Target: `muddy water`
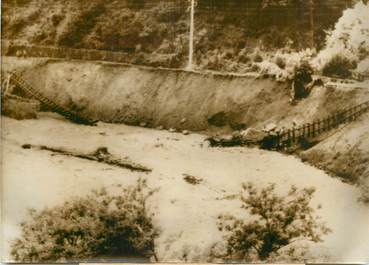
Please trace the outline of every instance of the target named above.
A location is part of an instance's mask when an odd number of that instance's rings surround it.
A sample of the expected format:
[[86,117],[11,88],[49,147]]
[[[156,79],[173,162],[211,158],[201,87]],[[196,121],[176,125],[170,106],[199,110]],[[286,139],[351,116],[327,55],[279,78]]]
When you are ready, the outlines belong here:
[[[4,117],[3,180],[4,191],[3,198],[5,260],[12,260],[9,256],[9,240],[19,234],[19,222],[25,219],[27,207],[39,209],[61,203],[73,196],[82,195],[102,186],[107,186],[112,192],[116,191],[115,184],[131,185],[140,177],[145,177],[151,187],[160,189],[150,202],[150,206],[156,214],[154,222],[162,231],[156,242],[156,251],[160,261],[183,261],[183,254],[187,255],[188,261],[206,262],[211,246],[223,239],[216,227],[216,219],[219,214],[229,213],[243,215],[239,202],[228,198],[240,191],[241,183],[251,181],[261,187],[271,182],[276,183],[278,192],[283,193],[293,184],[301,188],[314,186],[317,190],[312,203],[313,208],[322,203],[323,208],[319,213],[333,232],[324,238],[324,242],[311,248],[311,254],[321,261],[367,261],[369,208],[357,203],[357,199],[360,193],[356,188],[331,178],[321,171],[302,163],[297,158],[256,149],[238,148],[220,149],[207,147],[203,136],[195,134],[187,136],[180,134],[134,127],[101,123],[96,127],[83,126],[72,124],[55,115],[41,115],[40,120],[17,121]],[[152,169],[148,174],[139,173],[96,162],[63,155],[53,155],[44,150],[24,149],[23,144],[39,145],[70,150],[77,152],[90,153],[98,148],[106,147],[112,155],[125,158]],[[188,184],[184,178],[189,175],[203,180],[197,185]]]

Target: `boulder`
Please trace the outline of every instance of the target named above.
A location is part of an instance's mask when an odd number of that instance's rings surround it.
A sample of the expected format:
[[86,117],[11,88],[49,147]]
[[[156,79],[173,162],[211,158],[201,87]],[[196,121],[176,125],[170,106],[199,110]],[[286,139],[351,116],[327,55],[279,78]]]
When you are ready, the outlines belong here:
[[268,124],[264,127],[264,131],[266,132],[270,132],[275,130],[277,129],[277,125],[274,123],[270,123]]
[[10,117],[18,120],[29,119],[33,119],[37,118],[37,114],[40,110],[40,104],[38,101],[30,99],[26,99],[19,97],[15,96],[7,95],[3,97],[1,109],[2,111],[2,115]]
[[267,135],[268,134],[260,130],[253,128],[249,128],[245,130],[240,132],[240,135],[243,141],[248,142],[257,142],[263,140]]

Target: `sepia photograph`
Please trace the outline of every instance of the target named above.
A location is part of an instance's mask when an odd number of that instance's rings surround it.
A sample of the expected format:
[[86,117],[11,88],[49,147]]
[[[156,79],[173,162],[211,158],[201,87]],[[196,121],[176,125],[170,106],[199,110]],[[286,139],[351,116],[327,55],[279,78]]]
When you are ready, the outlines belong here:
[[268,263],[369,263],[369,0],[4,0],[1,4],[1,261],[8,264],[56,263],[219,263],[223,264]]

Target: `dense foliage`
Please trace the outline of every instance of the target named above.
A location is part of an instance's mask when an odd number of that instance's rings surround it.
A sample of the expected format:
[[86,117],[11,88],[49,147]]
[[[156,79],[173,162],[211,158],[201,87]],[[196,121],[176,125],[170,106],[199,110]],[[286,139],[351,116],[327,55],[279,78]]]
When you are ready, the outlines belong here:
[[[85,1],[69,0],[65,1],[57,0],[30,0],[16,1],[8,0],[4,2],[4,9],[2,18],[3,38],[10,40],[32,44],[121,51],[129,53],[127,61],[139,64],[147,64],[155,66],[182,67],[186,65],[188,57],[189,21],[189,2],[185,0],[135,0],[109,1],[103,0]],[[195,62],[201,68],[220,70],[233,62],[244,64],[248,54],[252,53],[255,47],[265,50],[285,48],[300,50],[310,46],[311,31],[310,22],[311,16],[308,1],[292,0],[197,0],[195,15]],[[340,0],[331,5],[329,0],[315,1],[314,24],[315,45],[322,48],[324,41],[324,31],[332,27],[350,1]]]
[[324,65],[322,71],[323,75],[328,76],[342,78],[348,78],[352,75],[350,70],[352,70],[356,68],[357,64],[353,61],[352,61],[345,57],[340,55],[336,55],[329,61]]
[[242,203],[242,208],[248,211],[251,215],[251,220],[248,218],[244,220],[228,215],[219,217],[219,221],[218,226],[220,231],[225,231],[227,242],[227,258],[254,261],[254,255],[258,259],[264,261],[279,253],[282,248],[286,247],[299,240],[309,240],[315,242],[322,242],[322,236],[331,231],[322,223],[318,222],[318,218],[314,214],[314,209],[309,205],[315,190],[312,188],[305,188],[299,191],[296,187],[292,187],[286,196],[280,196],[275,194],[275,185],[272,184],[258,191],[251,182],[243,185],[243,191],[240,198]]
[[100,190],[81,198],[76,198],[66,202],[62,205],[40,211],[30,210],[29,219],[21,224],[22,235],[12,243],[12,249],[11,253],[15,260],[21,262],[44,262],[62,260],[85,260],[102,257],[145,256],[154,255],[154,239],[157,233],[152,224],[152,217],[148,210],[146,200],[155,192],[147,187],[146,181],[140,179],[136,185],[123,189],[120,195],[109,195],[105,189]]

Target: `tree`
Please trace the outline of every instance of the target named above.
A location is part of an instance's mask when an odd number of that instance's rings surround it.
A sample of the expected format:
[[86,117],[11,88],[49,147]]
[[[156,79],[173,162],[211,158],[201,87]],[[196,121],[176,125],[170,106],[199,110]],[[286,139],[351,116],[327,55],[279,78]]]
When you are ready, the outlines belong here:
[[11,248],[11,254],[17,262],[46,262],[62,260],[88,260],[93,258],[106,257],[149,256],[154,254],[154,239],[157,235],[157,231],[153,228],[152,220],[146,205],[146,201],[155,191],[148,189],[146,181],[139,179],[137,185],[123,189],[121,195],[108,195],[106,190],[102,189],[82,198],[76,198],[66,202],[62,205],[40,211],[30,210],[29,221],[21,223],[22,235],[13,242]]
[[225,237],[227,241],[227,251],[226,258],[246,260],[249,257],[256,255],[258,259],[263,261],[278,253],[283,247],[289,246],[296,241],[304,239],[314,242],[322,242],[322,236],[331,231],[324,224],[317,221],[318,217],[314,216],[314,209],[308,205],[315,191],[314,188],[306,188],[299,190],[293,185],[286,196],[279,196],[274,193],[275,185],[272,184],[258,191],[252,183],[243,184],[243,192],[240,198],[243,209],[248,210],[251,215],[250,219],[246,220],[239,219],[233,216],[219,216],[218,227],[220,231],[225,231]]

